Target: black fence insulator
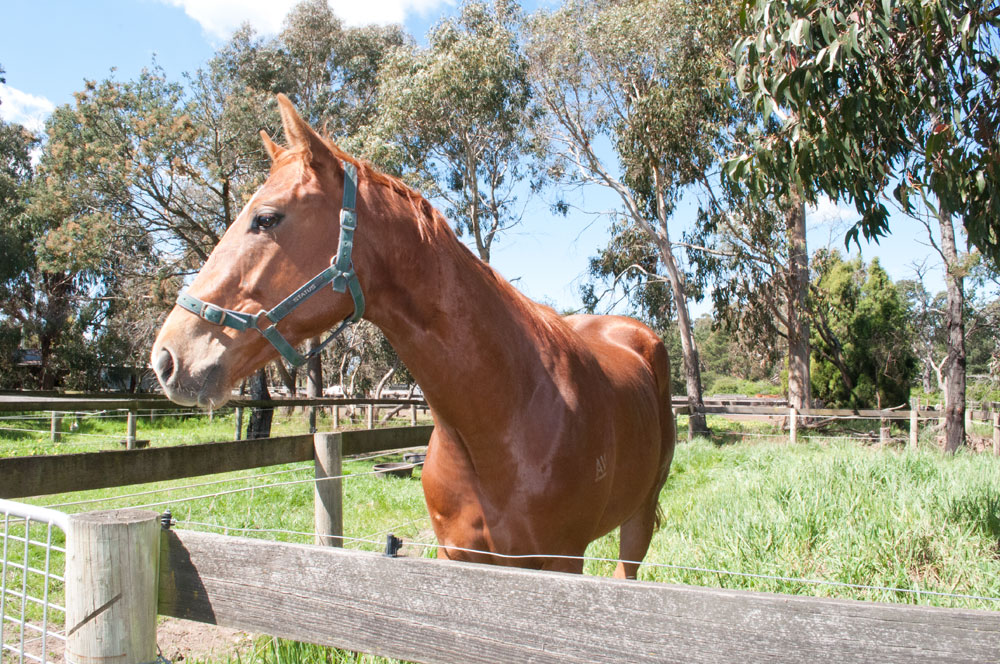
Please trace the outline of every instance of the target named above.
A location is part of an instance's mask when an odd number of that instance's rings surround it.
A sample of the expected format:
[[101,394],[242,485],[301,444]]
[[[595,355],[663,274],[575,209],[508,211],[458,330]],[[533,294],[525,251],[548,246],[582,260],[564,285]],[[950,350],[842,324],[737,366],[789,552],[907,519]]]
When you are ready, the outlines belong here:
[[387,535],[385,555],[389,557],[396,557],[403,543],[401,538],[396,537],[391,533]]
[[165,530],[169,530],[173,522],[171,513],[168,508],[160,517],[161,527]]

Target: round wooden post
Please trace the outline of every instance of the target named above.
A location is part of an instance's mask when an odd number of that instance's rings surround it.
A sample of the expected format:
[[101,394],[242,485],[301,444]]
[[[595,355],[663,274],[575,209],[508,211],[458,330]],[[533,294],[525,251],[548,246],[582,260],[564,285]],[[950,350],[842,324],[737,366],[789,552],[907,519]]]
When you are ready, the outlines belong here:
[[234,440],[241,440],[244,411],[243,407],[237,407],[235,410],[235,425]]
[[160,546],[160,516],[149,510],[111,510],[71,516],[66,542],[66,620],[67,640],[65,658],[69,664],[141,664],[155,661],[157,657],[156,632],[158,565]]
[[339,428],[340,422],[340,407],[337,405],[333,405],[332,410],[333,428]]
[[55,443],[61,442],[62,422],[63,413],[56,411],[52,411],[51,416],[51,441]]
[[314,433],[315,472],[314,495],[314,528],[316,545],[343,546],[343,528],[342,483],[340,477],[342,473],[342,436],[338,433]]
[[126,448],[130,450],[136,448],[136,411],[131,409],[128,411],[127,420]]
[[914,450],[917,449],[918,443],[918,410],[914,407],[910,412],[909,447]]
[[410,420],[411,426],[416,426],[417,422],[417,407],[414,403],[411,407]]
[[367,429],[374,429],[374,404],[368,404],[367,409]]
[[797,411],[795,407],[789,407],[789,439],[791,444],[797,444]]

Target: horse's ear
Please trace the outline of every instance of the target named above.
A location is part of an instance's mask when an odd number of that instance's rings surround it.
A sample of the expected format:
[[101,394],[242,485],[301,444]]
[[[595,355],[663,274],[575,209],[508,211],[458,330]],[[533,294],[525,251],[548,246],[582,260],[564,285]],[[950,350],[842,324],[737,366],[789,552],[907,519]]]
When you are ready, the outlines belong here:
[[329,151],[321,138],[299,115],[290,100],[284,94],[278,93],[277,98],[285,135],[291,149],[299,149],[307,153],[313,163]]
[[264,146],[272,161],[276,161],[285,151],[285,149],[277,145],[263,129],[260,133]]

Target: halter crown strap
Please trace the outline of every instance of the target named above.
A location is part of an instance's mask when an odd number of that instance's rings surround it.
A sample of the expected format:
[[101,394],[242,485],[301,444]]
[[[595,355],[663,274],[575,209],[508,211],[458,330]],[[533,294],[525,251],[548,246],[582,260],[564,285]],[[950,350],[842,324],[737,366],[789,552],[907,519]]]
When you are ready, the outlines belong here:
[[[352,258],[354,233],[357,227],[356,203],[357,173],[354,163],[344,162],[344,190],[340,218],[340,230],[337,254],[331,259],[330,266],[315,276],[273,308],[252,314],[226,309],[204,301],[184,291],[178,295],[176,304],[211,323],[242,331],[253,329],[261,333],[290,364],[299,367],[318,354],[344,330],[347,325],[362,318],[365,308],[365,301],[359,280],[354,270]],[[299,353],[281,334],[276,327],[279,322],[301,304],[328,284],[337,292],[350,292],[354,305],[354,312],[340,323],[329,337],[304,355]],[[263,319],[266,326],[260,327]]]

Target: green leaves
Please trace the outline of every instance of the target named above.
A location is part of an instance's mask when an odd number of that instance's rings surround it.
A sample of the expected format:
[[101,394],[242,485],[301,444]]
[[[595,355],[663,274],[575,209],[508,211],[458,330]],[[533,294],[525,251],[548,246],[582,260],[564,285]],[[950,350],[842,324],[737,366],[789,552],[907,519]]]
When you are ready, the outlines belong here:
[[804,41],[808,41],[811,24],[808,18],[799,18],[793,22],[788,32],[788,39],[794,46],[802,46]]
[[379,78],[378,105],[380,112],[373,130],[385,139],[403,146],[403,167],[432,188],[433,193],[446,203],[448,216],[456,223],[458,232],[468,231],[473,237],[480,257],[488,262],[494,237],[519,218],[522,209],[515,204],[519,191],[536,186],[541,174],[534,159],[534,145],[528,140],[537,112],[532,103],[531,87],[528,78],[528,62],[517,43],[515,8],[502,2],[491,5],[470,1],[462,7],[460,19],[444,20],[430,31],[427,49],[401,47],[393,52]]
[[818,193],[853,200],[863,219],[854,236],[877,237],[886,231],[886,211],[881,201],[890,180],[904,170],[934,199],[946,201],[948,208],[963,218],[970,237],[996,263],[1000,262],[1000,245],[991,229],[1000,212],[1000,171],[985,164],[997,163],[1000,114],[983,110],[1000,106],[1000,60],[994,50],[1000,41],[1000,1],[992,0],[974,9],[960,0],[942,0],[929,4],[916,0],[880,0],[877,4],[836,1],[822,3],[793,0],[759,0],[744,15],[748,33],[734,43],[737,88],[767,120],[780,104],[789,116],[753,142],[762,171],[760,195],[780,195],[791,181],[802,181],[809,199]]

